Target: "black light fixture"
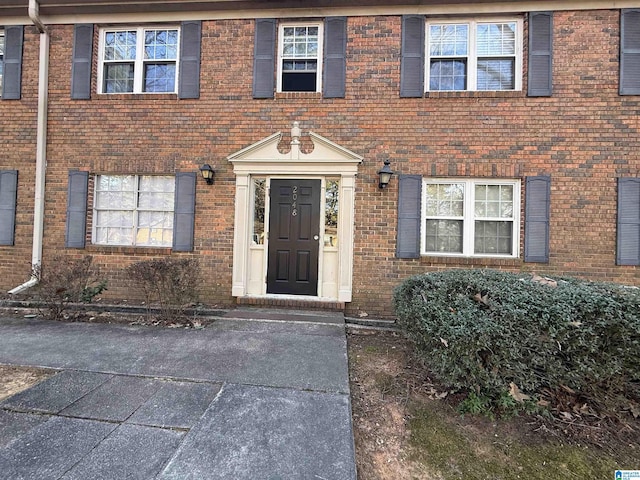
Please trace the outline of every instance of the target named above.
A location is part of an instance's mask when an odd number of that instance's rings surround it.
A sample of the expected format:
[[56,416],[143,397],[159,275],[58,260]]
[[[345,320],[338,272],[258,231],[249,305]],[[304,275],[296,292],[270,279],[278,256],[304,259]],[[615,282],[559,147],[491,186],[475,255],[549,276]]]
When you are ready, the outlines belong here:
[[215,173],[211,166],[209,164],[205,164],[200,167],[200,171],[208,186],[213,184],[214,173]]
[[387,159],[385,159],[383,168],[378,171],[379,179],[379,188],[384,189],[388,184],[394,172],[390,168],[390,161]]

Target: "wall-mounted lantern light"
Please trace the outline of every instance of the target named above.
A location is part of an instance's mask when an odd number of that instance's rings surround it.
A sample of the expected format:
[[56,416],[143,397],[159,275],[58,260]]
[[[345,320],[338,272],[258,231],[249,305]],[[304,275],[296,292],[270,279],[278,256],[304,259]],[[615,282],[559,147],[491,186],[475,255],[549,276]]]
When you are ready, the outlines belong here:
[[209,164],[205,164],[200,167],[200,171],[208,186],[213,184],[214,173],[215,173],[211,166]]
[[387,159],[385,159],[383,168],[378,171],[379,179],[379,188],[384,189],[388,184],[394,172],[390,168],[390,161]]

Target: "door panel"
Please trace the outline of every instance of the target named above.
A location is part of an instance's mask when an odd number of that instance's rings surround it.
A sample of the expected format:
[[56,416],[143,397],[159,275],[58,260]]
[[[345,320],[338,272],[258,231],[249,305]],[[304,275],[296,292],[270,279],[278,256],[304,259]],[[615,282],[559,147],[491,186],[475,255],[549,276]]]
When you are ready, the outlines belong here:
[[271,185],[269,231],[269,244],[267,274],[267,293],[303,295],[317,295],[318,281],[318,265],[320,214],[320,200],[321,184],[320,180],[282,179],[273,179]]

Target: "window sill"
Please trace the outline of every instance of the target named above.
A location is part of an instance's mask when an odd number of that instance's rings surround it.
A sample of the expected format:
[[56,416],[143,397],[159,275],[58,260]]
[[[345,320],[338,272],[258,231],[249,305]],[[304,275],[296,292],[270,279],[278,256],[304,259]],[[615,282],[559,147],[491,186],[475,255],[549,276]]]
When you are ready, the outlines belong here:
[[168,247],[144,247],[122,246],[113,246],[103,245],[87,244],[85,250],[90,253],[103,254],[126,254],[150,256],[169,255],[172,253],[172,248]]
[[493,267],[521,267],[524,263],[521,258],[486,257],[470,257],[448,256],[436,256],[426,255],[422,254],[420,258],[421,265],[430,265],[434,266],[443,265],[480,266]]
[[510,91],[429,91],[425,93],[425,98],[522,98],[526,96],[525,92],[521,90],[517,91],[508,90]]
[[177,93],[116,93],[112,94],[108,93],[100,93],[96,95],[98,96],[93,95],[92,99],[111,100],[125,100],[129,101],[134,100],[177,100],[178,98]]
[[322,92],[278,92],[274,95],[276,99],[322,99]]

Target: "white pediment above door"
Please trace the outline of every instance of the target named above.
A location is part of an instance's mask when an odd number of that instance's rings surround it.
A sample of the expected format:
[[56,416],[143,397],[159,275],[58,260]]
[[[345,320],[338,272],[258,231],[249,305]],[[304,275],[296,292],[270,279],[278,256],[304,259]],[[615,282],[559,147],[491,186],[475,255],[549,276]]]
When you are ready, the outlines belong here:
[[[249,170],[253,173],[289,173],[293,174],[308,173],[326,173],[330,171],[337,174],[349,172],[356,173],[358,165],[362,162],[363,157],[313,132],[307,132],[313,145],[313,151],[306,153],[300,150],[300,131],[296,121],[292,130],[290,150],[283,153],[278,148],[282,139],[282,133],[278,132],[228,156],[227,160],[234,164],[234,171],[237,173]],[[282,168],[283,172],[277,172]]]

